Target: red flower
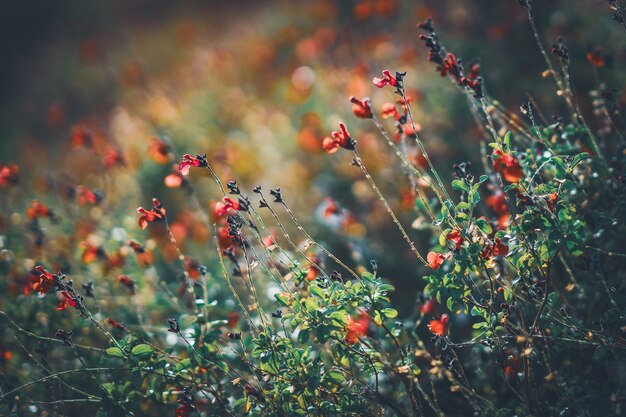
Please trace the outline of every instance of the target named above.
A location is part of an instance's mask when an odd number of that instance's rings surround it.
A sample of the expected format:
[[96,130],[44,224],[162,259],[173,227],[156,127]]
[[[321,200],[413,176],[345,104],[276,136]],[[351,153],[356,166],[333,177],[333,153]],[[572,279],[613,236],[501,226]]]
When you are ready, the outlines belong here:
[[91,263],[95,261],[100,257],[106,257],[106,254],[101,246],[94,245],[84,242],[83,245],[84,249],[81,255],[81,259],[83,263],[87,264]]
[[505,180],[509,182],[514,183],[519,182],[524,176],[523,171],[518,161],[511,155],[500,150],[494,150],[493,155],[494,157],[493,166],[496,171],[501,172]]
[[31,207],[27,209],[26,214],[29,219],[33,220],[40,217],[52,217],[52,211],[45,205],[41,203],[37,200],[33,200]]
[[119,322],[109,317],[104,320],[105,323],[115,329],[122,330],[126,330],[125,326],[123,325]]
[[361,311],[357,320],[348,315],[348,320],[345,340],[347,344],[352,345],[356,344],[360,338],[366,335],[368,330],[370,319],[366,313]]
[[309,268],[305,278],[308,282],[315,280],[319,275],[319,269],[313,265],[312,264]]
[[430,251],[427,256],[427,260],[428,264],[431,269],[436,270],[442,265],[446,258],[446,255],[443,254]]
[[78,185],[76,188],[77,198],[79,205],[82,206],[86,204],[86,203],[95,204],[99,202],[100,198],[97,194],[83,185]]
[[55,284],[54,276],[49,272],[45,270],[42,266],[38,266],[34,269],[40,274],[37,282],[33,283],[33,289],[43,295],[50,292],[50,291]]
[[381,116],[384,120],[388,118],[393,117],[397,120],[401,118],[401,116],[397,108],[393,103],[384,103],[381,109]]
[[496,256],[505,256],[509,253],[509,248],[506,244],[502,243],[500,239],[496,237],[493,247],[493,255]]
[[459,230],[453,230],[446,235],[446,240],[452,241],[456,244],[456,248],[458,251],[461,247],[463,239]]
[[123,153],[121,149],[113,148],[106,152],[104,159],[104,164],[106,168],[111,168],[117,165],[124,165],[125,161]]
[[341,147],[348,150],[354,150],[355,148],[356,141],[350,137],[350,135],[343,123],[339,124],[340,132],[334,131],[331,134],[332,137],[325,137],[322,143],[322,147],[326,153],[330,154],[334,153]]
[[133,280],[128,276],[124,274],[117,277],[118,281],[118,282],[127,287],[133,295],[135,292],[136,282]]
[[61,302],[57,305],[57,310],[60,311],[64,310],[69,306],[74,307],[78,306],[76,302],[67,291],[61,291],[62,296],[64,297]]
[[420,307],[420,312],[424,315],[432,313],[436,308],[437,307],[436,302],[432,299],[431,299],[427,301]]
[[601,48],[598,47],[587,53],[587,60],[593,65],[598,68],[604,67],[606,63],[605,57],[603,56]]
[[557,193],[552,193],[547,196],[546,195],[548,209],[551,211],[554,211],[558,195]]
[[366,119],[368,118],[372,118],[371,103],[369,98],[364,98],[360,100],[353,96],[350,97],[350,102],[353,103],[352,111],[357,117]]
[[236,201],[235,201],[228,197],[224,197],[222,201],[217,202],[214,207],[214,213],[216,217],[221,217],[227,214],[230,209],[236,210],[240,210],[240,204]]
[[176,408],[175,413],[175,417],[186,417],[190,416],[193,411],[193,409],[192,405],[185,401],[181,400],[178,401],[179,406]]
[[151,252],[147,250],[140,244],[133,240],[128,241],[128,245],[132,248],[135,253],[137,261],[140,266],[145,267],[151,265],[153,261],[153,256]]
[[148,150],[148,155],[157,163],[163,165],[169,162],[171,154],[170,155],[171,149],[170,145],[163,141],[155,137],[150,137],[150,144]]
[[458,78],[460,71],[456,58],[451,52],[443,59],[443,63],[440,67],[440,75],[443,77],[447,76],[449,73]]
[[179,170],[181,174],[185,176],[189,175],[190,167],[203,167],[207,166],[205,160],[197,155],[196,157],[192,157],[188,154],[184,154],[181,162],[179,166]]
[[333,215],[339,215],[341,211],[337,204],[333,199],[327,197],[326,202],[326,207],[324,208],[323,217],[327,218]]
[[19,167],[15,164],[4,166],[0,165],[0,187],[2,187],[17,183],[19,178],[18,175],[19,171]]
[[449,318],[447,314],[443,314],[439,319],[434,319],[430,321],[428,325],[428,329],[434,334],[439,336],[443,336],[446,334]]
[[399,86],[398,80],[393,76],[391,74],[389,70],[385,70],[381,72],[385,76],[384,78],[374,77],[372,81],[375,86],[379,88],[381,88],[387,85],[392,85],[390,86],[395,87]]
[[228,315],[228,324],[227,322],[228,327],[233,328],[235,328],[237,325],[240,319],[240,314],[234,311],[231,311]]
[[139,219],[139,225],[142,230],[146,228],[149,222],[151,222],[163,219],[165,217],[166,211],[162,206],[158,199],[153,198],[153,210],[148,211],[142,207],[137,208],[138,213],[142,214]]

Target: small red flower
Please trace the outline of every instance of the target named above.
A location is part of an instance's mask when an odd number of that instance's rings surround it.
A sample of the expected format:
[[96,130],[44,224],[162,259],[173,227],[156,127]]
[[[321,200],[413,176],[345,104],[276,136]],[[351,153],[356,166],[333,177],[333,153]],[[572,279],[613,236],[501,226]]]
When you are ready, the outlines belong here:
[[326,205],[324,209],[323,216],[324,218],[328,218],[331,216],[340,214],[341,212],[340,208],[334,200],[330,198],[326,198]]
[[159,164],[164,165],[170,161],[171,153],[171,146],[165,142],[155,137],[150,137],[150,144],[148,150],[148,154],[155,162]]
[[44,217],[52,217],[52,211],[45,205],[37,200],[33,200],[31,207],[27,209],[26,214],[29,219],[33,220],[37,218]]
[[38,281],[33,283],[33,289],[43,295],[50,292],[50,291],[55,284],[54,276],[49,272],[45,270],[42,266],[38,266],[34,269],[39,273]]
[[196,157],[192,157],[188,154],[184,154],[181,162],[179,166],[179,170],[181,174],[185,176],[189,175],[190,169],[192,167],[203,167],[207,166],[206,161],[198,155]]
[[10,185],[16,184],[19,179],[18,173],[19,175],[19,168],[16,164],[12,164],[5,166],[0,164],[0,187],[4,187]]
[[375,86],[379,88],[383,88],[384,86],[389,85],[393,87],[395,87],[399,86],[398,79],[391,75],[391,74],[389,70],[383,70],[382,73],[385,77],[384,78],[374,77],[372,81]]
[[322,143],[322,147],[326,153],[330,154],[334,153],[341,147],[348,150],[354,150],[355,148],[356,140],[352,139],[344,124],[340,122],[339,126],[340,130],[339,132],[335,131],[331,132],[331,137],[325,137]]
[[240,210],[240,204],[236,201],[235,201],[228,197],[224,197],[222,201],[217,202],[214,207],[214,213],[217,218],[224,216],[228,213],[230,209],[235,210]]
[[350,97],[350,102],[353,103],[352,111],[357,117],[367,119],[372,118],[371,103],[369,98],[364,98],[360,100],[353,96]]
[[436,270],[442,265],[446,258],[446,255],[443,254],[430,251],[427,256],[427,260],[428,264],[431,269]]
[[401,116],[395,104],[389,102],[384,104],[383,105],[381,109],[381,116],[383,119],[387,119],[391,117],[392,117],[397,120],[401,118]]
[[59,304],[57,306],[57,310],[60,311],[64,310],[69,306],[74,307],[78,306],[76,302],[67,291],[61,291],[61,296],[62,294],[63,298]]
[[95,192],[89,189],[83,185],[78,185],[76,188],[77,200],[79,205],[82,206],[88,203],[93,204],[97,204],[100,200],[100,196]]
[[428,329],[434,334],[438,336],[444,336],[447,331],[447,325],[449,321],[449,318],[447,314],[443,314],[439,319],[434,319],[430,321],[428,325]]
[[126,330],[126,327],[119,322],[109,317],[104,320],[105,323],[115,329],[121,330],[124,331]]
[[346,335],[345,340],[347,344],[352,345],[356,344],[359,340],[363,336],[367,335],[370,319],[366,313],[361,311],[358,318],[356,319],[348,315],[348,321],[346,331]]
[[153,206],[152,210],[148,211],[142,207],[137,208],[138,213],[142,214],[139,219],[139,225],[143,231],[148,225],[148,223],[159,220],[163,219],[165,217],[166,211],[162,206],[158,199],[154,198],[152,198]]
[[315,280],[319,275],[319,269],[313,265],[311,265],[308,270],[305,278],[308,282]]
[[228,327],[233,328],[235,328],[237,325],[240,319],[240,315],[238,312],[232,311],[228,314],[228,324],[227,322]]
[[509,248],[506,244],[502,243],[500,239],[496,237],[493,247],[493,255],[496,256],[505,256],[509,253]]
[[136,256],[137,261],[140,266],[145,267],[151,265],[154,261],[152,252],[143,247],[144,246],[133,240],[129,240],[128,244],[133,250]]
[[104,160],[104,165],[107,169],[116,166],[123,166],[125,163],[125,159],[122,150],[117,148],[112,148],[105,153]]
[[601,48],[597,47],[587,53],[587,60],[593,65],[598,68],[604,67],[606,63],[606,61],[601,49]]
[[435,311],[437,307],[436,302],[432,299],[431,299],[427,301],[420,307],[420,312],[424,315],[429,314]]
[[456,58],[451,52],[443,59],[443,63],[439,68],[441,77],[444,77],[451,74],[457,78],[459,77],[460,71]]
[[459,230],[453,230],[446,235],[446,240],[452,241],[456,244],[456,248],[458,251],[461,247],[463,239]]
[[500,150],[494,150],[493,155],[494,157],[493,166],[496,171],[501,172],[505,180],[509,182],[514,183],[521,181],[522,178],[524,178],[524,174],[522,169],[518,161],[511,155]]
[[175,413],[175,417],[189,417],[193,411],[193,409],[192,405],[185,401],[181,400],[178,401],[179,406],[176,408]]
[[135,281],[128,276],[124,274],[122,274],[117,278],[120,283],[128,288],[133,295],[135,292],[136,285],[136,281]]

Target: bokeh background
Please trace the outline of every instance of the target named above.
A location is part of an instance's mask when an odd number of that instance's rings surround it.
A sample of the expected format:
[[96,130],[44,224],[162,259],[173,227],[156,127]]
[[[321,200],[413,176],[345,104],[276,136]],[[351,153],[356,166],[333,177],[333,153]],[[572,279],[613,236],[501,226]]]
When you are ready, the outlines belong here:
[[[478,149],[482,134],[476,129],[465,98],[429,64],[415,24],[432,15],[447,47],[467,62],[480,58],[488,92],[515,114],[528,95],[546,109],[557,109],[563,104],[554,94],[550,79],[541,78],[544,65],[522,9],[515,0],[440,0],[200,1],[149,1],[145,0],[63,1],[27,0],[0,4],[0,163],[18,162],[23,190],[49,203],[63,194],[63,184],[80,184],[104,191],[104,203],[89,215],[100,222],[73,239],[98,241],[98,228],[109,230],[117,224],[136,231],[136,206],[148,206],[151,197],[158,196],[178,222],[185,223],[185,194],[163,182],[182,153],[207,153],[223,180],[236,178],[247,191],[257,184],[282,188],[289,203],[312,234],[330,246],[344,260],[378,259],[382,273],[400,287],[395,296],[400,310],[410,311],[421,284],[417,264],[358,170],[350,166],[350,154],[324,155],[320,141],[343,120],[358,141],[367,166],[406,225],[418,223],[411,202],[407,202],[408,182],[371,124],[352,116],[348,96],[371,96],[377,112],[383,103],[395,100],[389,91],[375,89],[370,79],[384,69],[408,71],[406,82],[415,101],[414,112],[434,164],[448,178],[454,163],[471,160],[477,175],[482,172]],[[613,67],[624,66],[626,37],[615,28],[604,0],[534,1],[539,31],[548,46],[561,35],[570,46],[574,85],[585,113],[590,113],[588,93],[602,81],[613,87],[624,85],[606,68],[595,70],[586,60],[587,51],[599,45],[611,58]],[[184,245],[191,253],[206,244],[206,232],[187,225],[178,229]],[[218,196],[215,184],[205,176],[193,177],[201,204],[208,208]],[[172,160],[155,160],[149,152],[152,136],[166,141],[172,145]],[[330,197],[346,210],[339,219],[322,215]],[[412,229],[412,236],[422,248],[430,247],[430,234]],[[81,133],[88,131],[93,143],[88,151],[81,144]]]

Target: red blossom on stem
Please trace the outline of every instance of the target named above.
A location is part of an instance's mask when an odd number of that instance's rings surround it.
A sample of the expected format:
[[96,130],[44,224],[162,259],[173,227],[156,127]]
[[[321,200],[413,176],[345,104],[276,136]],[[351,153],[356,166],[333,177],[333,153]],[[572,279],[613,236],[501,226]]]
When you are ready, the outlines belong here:
[[436,270],[442,265],[446,258],[446,255],[443,254],[430,251],[427,256],[427,260],[428,264],[431,269]]
[[50,292],[50,291],[55,285],[54,275],[47,271],[41,266],[37,266],[35,269],[39,274],[38,280],[33,283],[33,289],[43,295]]
[[352,111],[357,117],[367,119],[372,118],[371,103],[369,98],[364,98],[360,100],[353,96],[350,97],[350,102],[353,103]]
[[57,306],[57,310],[60,311],[65,310],[68,306],[75,307],[77,306],[77,303],[67,291],[61,291],[61,296],[62,294],[63,298],[59,304]]
[[399,86],[399,83],[396,77],[392,76],[389,70],[383,70],[382,73],[384,76],[384,78],[374,77],[372,81],[375,86],[379,88],[383,88],[384,86],[389,85],[395,87]]
[[236,201],[235,201],[228,197],[224,197],[222,201],[217,202],[214,207],[214,213],[217,218],[222,217],[228,213],[230,209],[235,210],[240,210],[240,204]]
[[346,127],[343,123],[339,124],[340,131],[334,131],[331,133],[331,137],[327,137],[323,139],[322,146],[326,153],[330,154],[334,153],[341,147],[348,150],[354,150],[355,148],[356,140],[352,139]]
[[192,167],[206,167],[207,165],[205,157],[201,157],[200,155],[196,155],[196,157],[192,157],[188,154],[184,154],[181,162],[179,165],[179,170],[181,174],[185,176],[189,175],[190,169]]
[[142,230],[146,228],[150,222],[161,220],[165,217],[166,211],[158,199],[153,198],[153,208],[149,211],[148,211],[142,207],[137,208],[138,213],[142,214],[139,219],[138,223]]
[[522,169],[518,161],[511,155],[500,150],[494,150],[493,155],[494,159],[493,164],[494,169],[498,172],[502,173],[505,180],[511,183],[516,183],[520,181],[524,178],[524,174]]
[[430,321],[428,325],[428,329],[434,334],[438,336],[444,336],[447,331],[447,326],[449,321],[449,317],[447,314],[443,314],[439,319],[434,319]]
[[360,339],[362,337],[367,335],[370,319],[366,313],[361,311],[358,318],[356,319],[349,315],[346,330],[346,335],[345,340],[347,344],[352,345],[356,344]]

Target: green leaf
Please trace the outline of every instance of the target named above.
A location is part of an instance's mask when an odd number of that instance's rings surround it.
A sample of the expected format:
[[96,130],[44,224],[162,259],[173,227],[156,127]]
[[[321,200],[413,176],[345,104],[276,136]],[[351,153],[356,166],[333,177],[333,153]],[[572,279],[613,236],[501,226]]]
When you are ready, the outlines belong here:
[[452,188],[456,190],[460,190],[462,191],[469,192],[469,188],[466,183],[462,180],[458,179],[456,179],[452,181]]
[[112,357],[123,358],[125,357],[124,352],[120,349],[116,347],[111,347],[107,349],[106,348],[105,353],[106,355]]
[[479,228],[482,231],[486,234],[488,234],[488,235],[492,233],[492,229],[488,222],[486,220],[482,219],[477,219],[476,222],[476,224]]
[[390,308],[384,308],[382,311],[383,314],[388,318],[394,318],[398,316],[398,312],[394,309]]
[[154,349],[150,346],[146,344],[139,344],[134,347],[133,348],[131,352],[131,356],[138,359],[143,360],[150,358],[154,351]]
[[341,373],[336,371],[331,371],[325,374],[328,379],[329,380],[334,383],[338,385],[344,383],[346,380],[345,376]]

